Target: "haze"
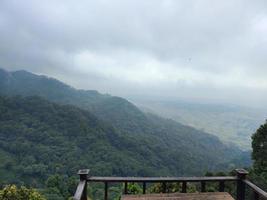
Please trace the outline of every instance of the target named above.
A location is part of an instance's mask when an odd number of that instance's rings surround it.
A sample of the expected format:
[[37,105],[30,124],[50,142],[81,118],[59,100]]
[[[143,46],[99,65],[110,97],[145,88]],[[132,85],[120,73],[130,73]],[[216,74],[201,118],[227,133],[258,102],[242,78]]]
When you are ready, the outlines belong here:
[[160,99],[184,99],[194,101],[222,103],[256,106],[265,106],[267,101],[267,1],[229,0],[220,1],[206,0],[136,0],[132,1],[122,0],[76,1],[50,0],[42,1],[30,0],[24,1],[0,0],[0,67],[10,70],[24,69],[35,73],[48,75],[59,79],[77,88],[90,89],[95,89],[101,92],[126,97],[136,97]]

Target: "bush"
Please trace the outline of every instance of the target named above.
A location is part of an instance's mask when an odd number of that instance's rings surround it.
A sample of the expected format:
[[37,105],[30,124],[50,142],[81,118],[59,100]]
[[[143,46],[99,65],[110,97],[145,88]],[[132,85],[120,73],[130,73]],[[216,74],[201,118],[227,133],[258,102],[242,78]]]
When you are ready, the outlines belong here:
[[45,198],[40,195],[36,190],[32,189],[26,189],[28,188],[21,186],[23,187],[18,188],[17,186],[13,185],[8,185],[2,190],[0,190],[0,200],[45,200]]

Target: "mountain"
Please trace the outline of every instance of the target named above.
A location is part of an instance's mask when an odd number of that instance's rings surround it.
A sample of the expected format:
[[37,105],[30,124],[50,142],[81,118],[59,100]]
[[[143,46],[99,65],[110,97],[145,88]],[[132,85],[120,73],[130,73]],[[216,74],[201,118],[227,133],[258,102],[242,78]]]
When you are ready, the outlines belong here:
[[83,109],[87,109],[91,111],[101,119],[110,122],[115,126],[128,131],[135,132],[142,132],[140,125],[145,129],[147,124],[142,124],[146,119],[145,115],[136,107],[133,104],[122,98],[101,94],[94,90],[77,90],[55,79],[44,76],[39,76],[23,70],[13,72],[9,72],[0,69],[0,95],[15,96],[13,95],[32,96],[36,95],[57,103],[64,104],[75,105]]
[[138,98],[133,98],[132,101],[138,105],[142,110],[152,112],[160,115],[164,117],[172,119],[183,124],[191,126],[209,133],[214,135],[220,138],[223,142],[228,143],[233,143],[238,146],[242,149],[247,150],[251,150],[251,136],[264,121],[266,118],[266,109],[262,109],[246,107],[242,106],[230,105],[220,105],[190,102],[179,101],[179,100],[174,101],[145,100]]
[[[96,91],[77,90],[59,81],[43,76],[36,75],[25,71],[9,72],[0,70],[0,92],[1,96],[0,114],[0,135],[1,139],[0,152],[0,173],[12,179],[16,175],[18,180],[34,181],[34,177],[43,179],[50,174],[58,173],[73,175],[78,168],[90,167],[94,175],[137,175],[141,176],[156,175],[160,176],[169,175],[199,175],[208,170],[225,170],[240,165],[244,166],[250,164],[249,154],[243,152],[236,147],[223,144],[218,138],[204,132],[182,124],[150,114],[144,113],[126,99],[101,94]],[[242,156],[242,160],[238,159]]]
[[177,126],[176,122],[152,116],[153,120],[151,123],[158,129],[158,133],[146,135],[136,137],[129,134],[122,133],[111,126],[102,121],[97,119],[94,115],[87,111],[82,110],[77,107],[52,103],[39,97],[20,97],[0,97],[0,161],[0,176],[7,178],[1,180],[11,180],[16,179],[21,181],[38,183],[44,181],[48,175],[60,173],[71,176],[80,168],[88,167],[92,169],[92,173],[96,175],[141,175],[145,176],[150,175],[188,175],[199,174],[207,170],[217,170],[229,167],[230,160],[242,154],[236,149],[232,149],[225,146],[216,138],[186,126]]

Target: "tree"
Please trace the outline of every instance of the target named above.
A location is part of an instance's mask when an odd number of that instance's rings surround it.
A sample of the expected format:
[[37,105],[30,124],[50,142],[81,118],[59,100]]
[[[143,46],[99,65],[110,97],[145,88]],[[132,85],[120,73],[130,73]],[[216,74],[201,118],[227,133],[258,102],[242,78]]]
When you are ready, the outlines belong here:
[[261,125],[257,131],[252,135],[252,150],[253,148],[252,155],[252,159],[254,160],[253,167],[250,171],[250,179],[260,187],[265,190],[267,190],[267,121],[262,125]]
[[266,179],[267,181],[267,122],[266,120],[265,124],[261,125],[259,129],[253,134],[252,139],[252,147],[253,151],[252,154],[252,158],[254,161],[253,167],[256,174],[261,175],[263,175]]
[[46,182],[46,188],[45,194],[48,198],[49,199],[53,199],[53,198],[47,196],[56,195],[57,195],[59,200],[60,197],[66,199],[74,194],[77,184],[77,179],[74,177],[69,177],[63,176],[56,174],[58,175],[53,175],[48,178]]
[[8,185],[2,190],[0,190],[0,199],[3,200],[45,200],[45,198],[40,195],[37,191],[33,189],[29,189],[23,186],[19,188],[17,186],[13,185]]

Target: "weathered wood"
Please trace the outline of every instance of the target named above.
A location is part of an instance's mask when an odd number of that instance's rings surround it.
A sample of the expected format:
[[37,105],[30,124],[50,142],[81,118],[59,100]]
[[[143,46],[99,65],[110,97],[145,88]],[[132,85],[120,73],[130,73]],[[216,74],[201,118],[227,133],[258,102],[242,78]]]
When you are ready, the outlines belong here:
[[225,182],[223,181],[219,181],[219,192],[224,192],[225,188]]
[[266,199],[267,200],[267,192],[266,192],[254,184],[248,180],[243,180],[244,183],[251,188],[254,192],[255,193],[257,193],[262,199]]
[[108,200],[108,182],[105,182],[104,184],[105,186],[105,188],[104,191],[105,189],[104,194],[104,200]]
[[124,194],[128,194],[128,182],[125,182],[124,185]]
[[84,192],[86,189],[86,180],[81,180],[83,181],[80,181],[77,187],[75,194],[73,198],[75,200],[83,200],[86,198],[84,197],[88,198],[85,196]]
[[213,192],[215,193],[185,193],[187,194],[181,193],[176,193],[162,194],[158,194],[140,195],[123,195],[121,199],[124,200],[234,200],[228,193],[224,192],[223,193],[217,192]]
[[87,183],[88,175],[90,171],[89,169],[81,169],[83,170],[79,170],[78,172],[79,178],[80,176],[80,181],[77,187],[75,194],[73,198],[75,200],[87,200]]
[[187,191],[187,183],[188,182],[184,181],[182,183],[182,193],[186,193]]
[[247,179],[246,178],[246,176],[248,173],[246,170],[242,169],[236,169],[238,181],[237,179],[237,191],[236,196],[237,194],[236,199],[239,200],[244,200],[245,198],[245,191],[246,185],[243,180]]
[[87,179],[90,182],[123,182],[127,181],[128,182],[145,182],[150,183],[155,182],[153,183],[159,182],[157,183],[164,182],[184,182],[182,181],[191,182],[198,182],[203,181],[210,182],[229,181],[236,181],[237,179],[238,178],[234,176],[214,177],[100,177],[92,176]]
[[80,180],[87,180],[88,178],[88,177],[90,170],[88,169],[82,169],[78,171],[78,175],[80,176]]
[[206,192],[206,182],[205,181],[201,181],[201,192]]
[[161,192],[166,193],[166,182],[164,182],[162,183],[163,189],[163,191]]
[[[167,191],[166,185],[168,182],[172,183],[176,182],[177,183],[182,183],[182,189],[180,194],[182,195],[187,192],[187,182],[201,182],[201,191],[204,192],[206,191],[206,182],[219,182],[219,190],[222,195],[225,188],[225,181],[232,181],[236,182],[237,188],[237,200],[244,200],[245,196],[245,187],[247,186],[251,188],[253,193],[254,200],[263,199],[267,200],[267,193],[257,186],[251,182],[246,179],[246,175],[249,173],[245,170],[241,169],[236,170],[238,176],[234,177],[233,176],[217,177],[88,177],[89,172],[88,168],[84,170],[80,170],[78,174],[80,175],[80,181],[74,196],[73,199],[76,200],[87,200],[87,182],[103,182],[105,186],[104,199],[107,200],[108,198],[108,183],[111,182],[125,183],[125,187],[124,190],[127,195],[127,183],[143,183],[143,194],[147,193],[146,192],[146,183],[163,183],[163,192]],[[217,193],[208,193],[210,197],[207,199],[215,197],[212,197]],[[179,196],[175,196],[175,199],[179,199]],[[203,196],[199,194],[198,199]]]
[[259,195],[255,190],[253,193],[253,199],[255,200],[259,200],[260,199]]
[[146,194],[146,182],[143,182],[143,194]]

